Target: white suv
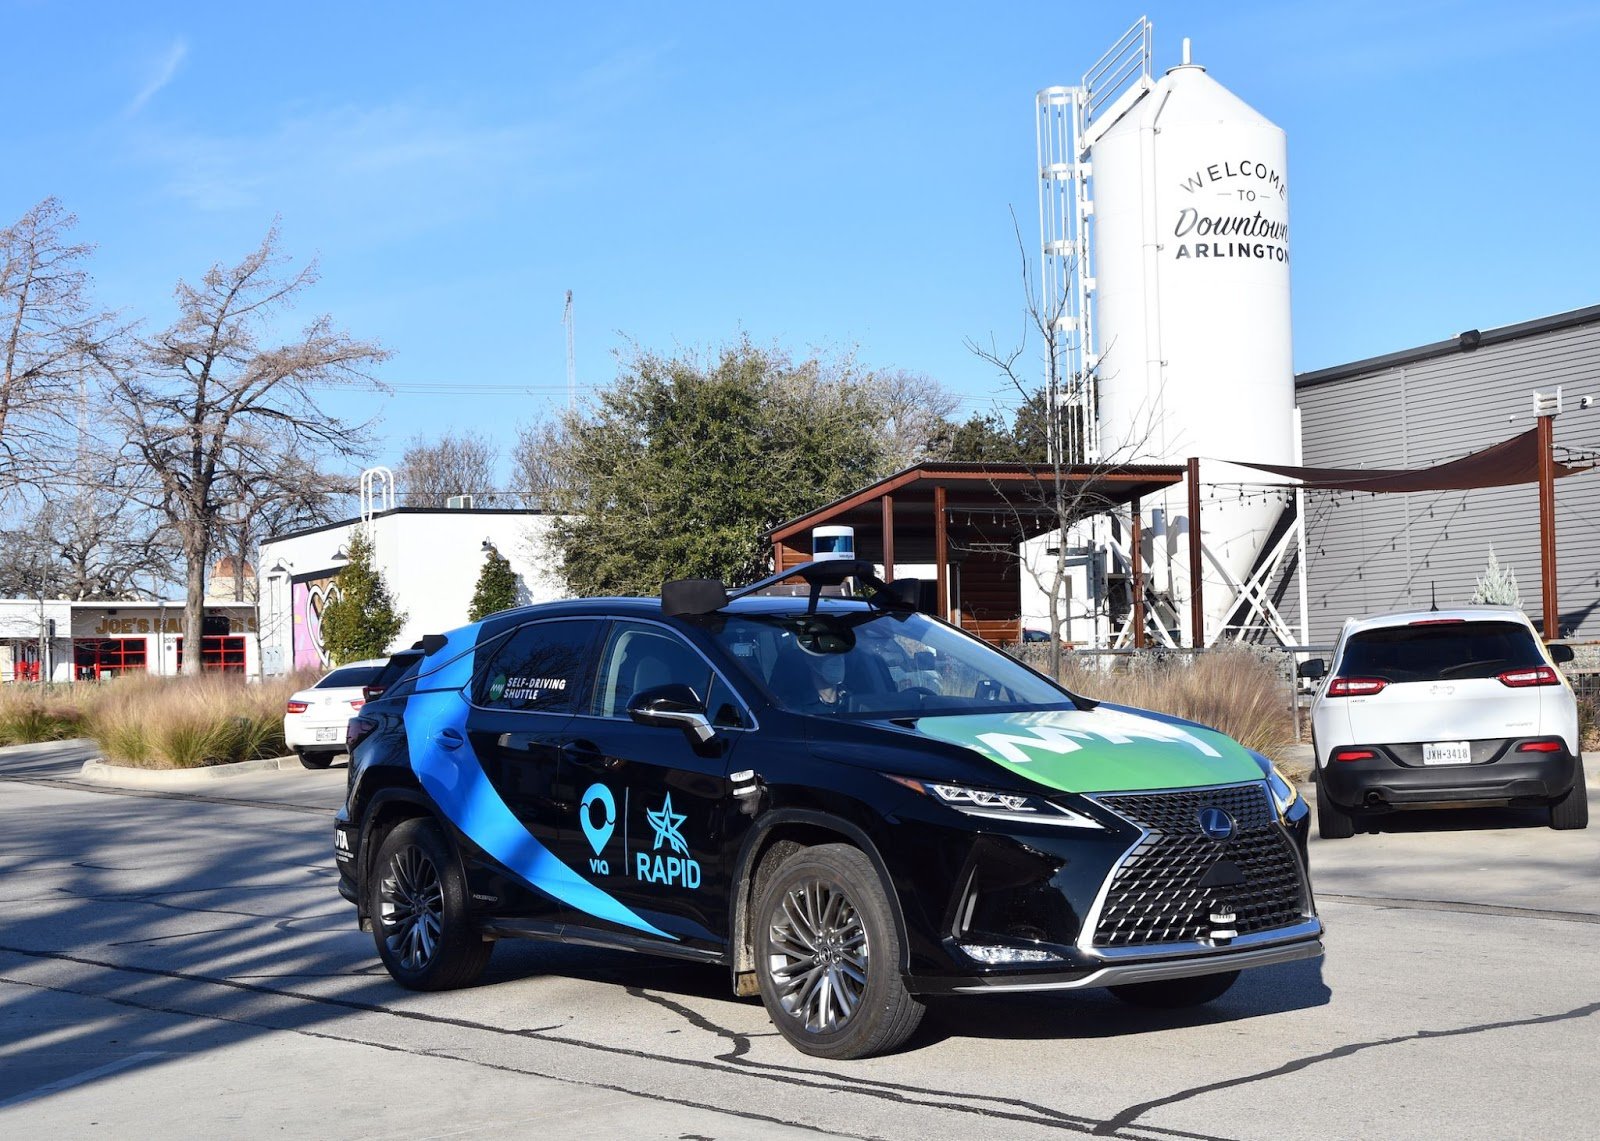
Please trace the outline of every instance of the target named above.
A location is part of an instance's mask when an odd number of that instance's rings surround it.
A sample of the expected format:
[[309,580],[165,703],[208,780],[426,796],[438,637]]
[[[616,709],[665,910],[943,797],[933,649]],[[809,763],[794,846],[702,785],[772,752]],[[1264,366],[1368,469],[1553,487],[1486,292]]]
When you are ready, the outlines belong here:
[[1326,839],[1350,837],[1359,819],[1403,809],[1503,805],[1549,805],[1553,829],[1585,828],[1588,816],[1575,696],[1557,665],[1572,659],[1570,646],[1544,646],[1525,614],[1511,607],[1476,606],[1454,610],[1399,613],[1346,621],[1335,649],[1331,671],[1320,658],[1301,665],[1301,676],[1324,679],[1312,706],[1319,835]]

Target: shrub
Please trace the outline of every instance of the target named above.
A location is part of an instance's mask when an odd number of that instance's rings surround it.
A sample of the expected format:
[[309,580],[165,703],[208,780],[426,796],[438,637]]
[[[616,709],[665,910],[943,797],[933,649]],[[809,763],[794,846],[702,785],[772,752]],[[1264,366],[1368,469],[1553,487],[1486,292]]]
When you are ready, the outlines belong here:
[[251,685],[235,675],[210,675],[188,678],[127,677],[103,686],[89,713],[89,729],[109,762],[143,768],[191,768],[280,755],[287,751],[282,732],[283,709],[288,696],[306,683],[304,678],[292,676]]
[[1184,654],[1113,658],[1071,654],[1064,660],[1061,680],[1069,689],[1096,699],[1167,713],[1210,726],[1281,763],[1294,736],[1286,682],[1272,665],[1247,649],[1226,647],[1195,655]]

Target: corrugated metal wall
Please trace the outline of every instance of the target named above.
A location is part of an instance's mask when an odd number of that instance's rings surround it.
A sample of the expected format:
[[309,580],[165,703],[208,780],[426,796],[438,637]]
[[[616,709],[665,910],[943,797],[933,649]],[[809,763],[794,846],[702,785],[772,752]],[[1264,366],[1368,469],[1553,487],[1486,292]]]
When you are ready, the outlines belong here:
[[[1576,449],[1600,448],[1600,407],[1576,410],[1578,395],[1600,396],[1600,324],[1551,331],[1299,388],[1305,464],[1315,466],[1414,467],[1455,459],[1532,427],[1531,394],[1564,388],[1568,412],[1556,420],[1556,443]],[[1428,605],[1433,590],[1441,606],[1469,601],[1492,546],[1500,562],[1515,569],[1524,609],[1537,619],[1542,609],[1536,486],[1475,491],[1374,496],[1335,492],[1307,493],[1308,599],[1312,642],[1332,641],[1345,617]],[[1565,629],[1581,640],[1600,639],[1600,470],[1557,483],[1558,599]]]

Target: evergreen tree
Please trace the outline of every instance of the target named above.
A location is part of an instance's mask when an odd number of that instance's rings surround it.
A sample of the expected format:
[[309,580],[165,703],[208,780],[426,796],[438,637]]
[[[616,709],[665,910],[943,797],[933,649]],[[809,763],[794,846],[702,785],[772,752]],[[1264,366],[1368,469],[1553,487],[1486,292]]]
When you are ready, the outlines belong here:
[[468,612],[469,621],[478,621],[489,615],[515,606],[518,602],[518,579],[507,560],[491,544],[486,553],[485,559]]
[[1520,607],[1522,603],[1514,569],[1510,567],[1501,567],[1492,545],[1489,550],[1488,562],[1483,573],[1477,577],[1475,591],[1471,599],[1471,603],[1513,606]]
[[356,527],[349,541],[349,562],[336,578],[337,597],[328,603],[322,614],[322,630],[324,647],[335,665],[384,656],[405,622],[405,612],[397,610],[380,571],[374,565],[372,547],[363,530]]

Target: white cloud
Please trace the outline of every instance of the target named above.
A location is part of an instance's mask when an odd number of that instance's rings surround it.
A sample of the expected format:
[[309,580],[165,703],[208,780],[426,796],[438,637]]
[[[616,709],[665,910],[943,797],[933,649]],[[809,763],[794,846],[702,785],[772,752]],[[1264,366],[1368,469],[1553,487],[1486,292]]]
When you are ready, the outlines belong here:
[[188,53],[188,43],[180,38],[172,43],[162,56],[152,62],[149,77],[134,97],[124,108],[122,113],[124,117],[134,117],[158,93],[172,81]]

